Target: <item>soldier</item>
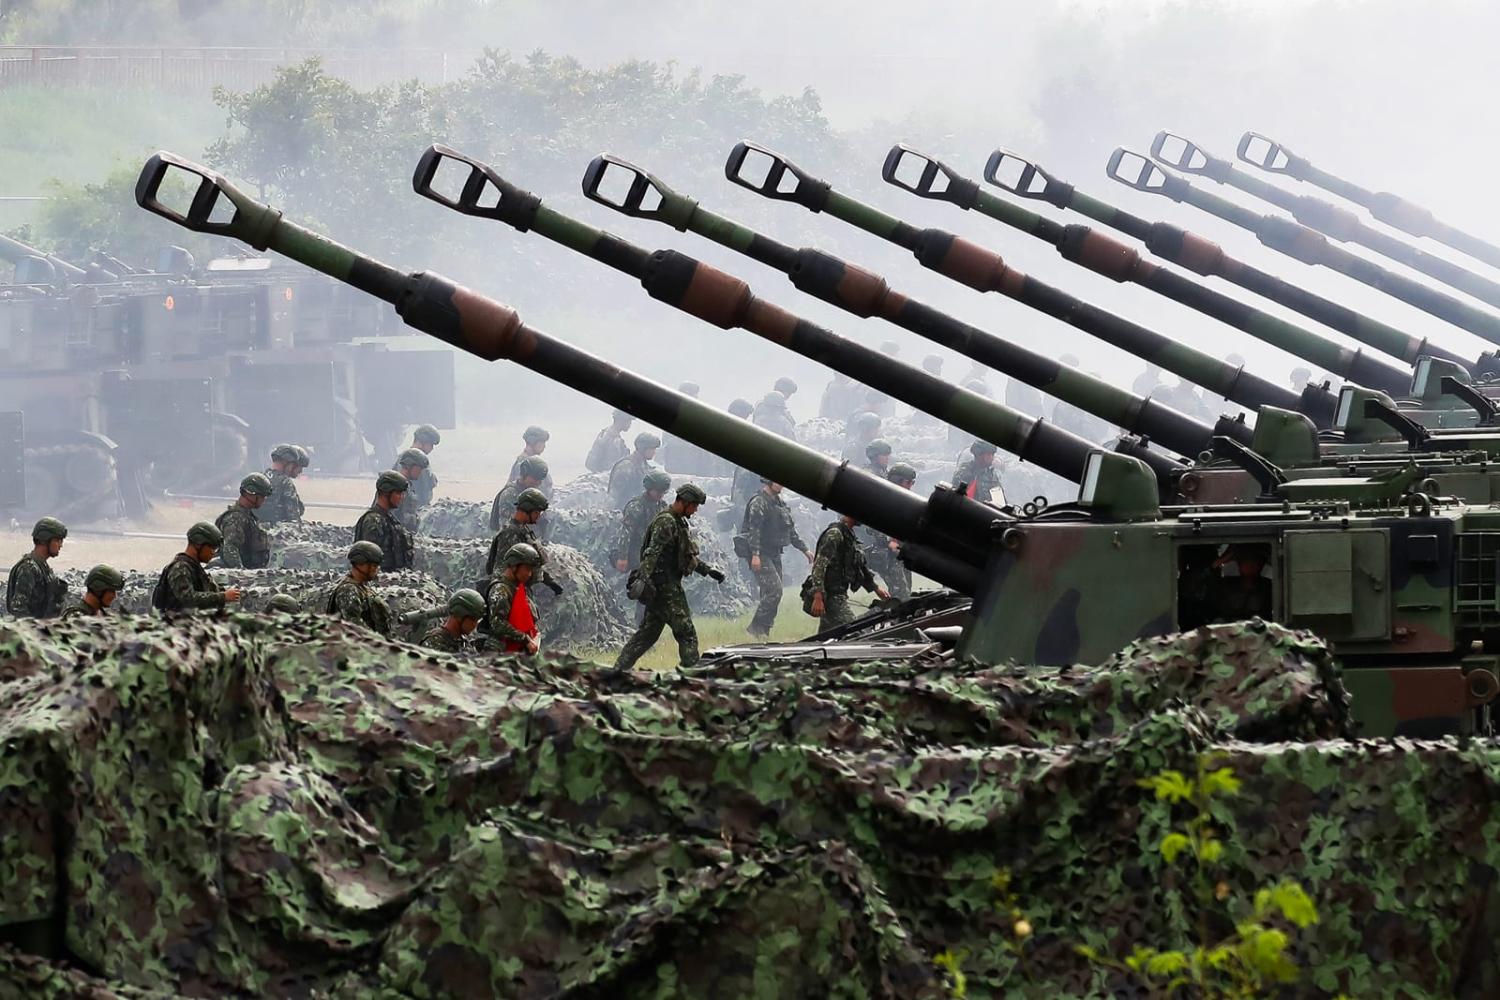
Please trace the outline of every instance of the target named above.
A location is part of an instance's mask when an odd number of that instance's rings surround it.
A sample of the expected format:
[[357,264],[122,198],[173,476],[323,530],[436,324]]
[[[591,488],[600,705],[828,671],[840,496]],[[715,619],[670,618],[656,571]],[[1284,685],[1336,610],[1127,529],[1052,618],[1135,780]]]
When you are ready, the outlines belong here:
[[380,474],[375,485],[376,493],[372,506],[356,522],[354,534],[356,542],[369,541],[384,554],[380,568],[389,571],[409,568],[413,562],[413,542],[411,534],[395,517],[395,512],[401,505],[410,484],[405,476],[395,471],[387,471]]
[[[871,569],[883,580],[890,594],[900,600],[907,600],[911,595],[912,577],[910,569],[899,560],[900,542],[868,526],[861,526],[860,533],[866,546],[866,560]],[[917,477],[916,469],[905,463],[895,463],[890,466],[885,478],[904,489],[912,490]]]
[[863,455],[866,447],[878,439],[882,421],[878,415],[866,410],[858,413],[851,419],[846,429],[846,443],[841,457],[845,461],[857,461],[859,455]]
[[242,592],[236,587],[222,588],[209,577],[203,566],[214,558],[223,542],[223,535],[216,526],[207,522],[198,522],[188,529],[186,547],[162,570],[152,596],[152,607],[160,611],[173,612],[192,610],[223,610],[227,604],[240,602]]
[[615,569],[622,573],[628,573],[638,565],[641,546],[647,528],[657,515],[666,509],[665,493],[671,486],[671,478],[664,470],[651,470],[642,477],[642,493],[628,501],[621,512],[621,517],[610,552]]
[[271,462],[264,474],[272,486],[272,493],[254,513],[262,524],[271,524],[300,521],[306,511],[294,481],[306,467],[308,455],[305,450],[296,444],[285,443],[275,446],[270,455]]
[[1132,392],[1138,396],[1148,396],[1161,387],[1161,368],[1154,363],[1148,362],[1142,373],[1136,377],[1132,384]]
[[34,524],[32,532],[33,549],[16,562],[9,571],[6,594],[6,609],[16,617],[50,618],[58,615],[62,610],[67,588],[50,567],[49,560],[59,554],[68,533],[66,526],[58,518],[42,517]]
[[867,470],[878,478],[886,478],[891,463],[892,453],[892,446],[883,439],[877,438],[866,445],[865,454],[868,463]]
[[841,372],[835,374],[825,388],[820,401],[818,415],[824,418],[845,421],[858,409],[862,396],[861,387],[847,374]]
[[473,633],[485,616],[486,610],[484,597],[476,590],[466,588],[455,591],[450,597],[447,604],[448,615],[445,621],[429,630],[420,641],[420,645],[426,648],[452,653],[459,652],[466,644],[465,639]]
[[124,577],[117,569],[105,564],[100,564],[91,569],[85,579],[85,590],[80,603],[69,607],[62,614],[62,619],[67,620],[79,617],[103,617],[106,609],[112,605],[124,583]]
[[980,502],[991,502],[1001,505],[1005,502],[998,475],[994,467],[997,447],[987,442],[975,440],[969,446],[970,458],[960,462],[954,474],[953,483],[963,485],[965,495]]
[[538,558],[536,564],[541,583],[557,594],[562,594],[562,587],[551,578],[545,568],[547,559],[544,547],[538,539],[535,527],[549,506],[549,501],[539,490],[533,487],[522,491],[516,498],[512,518],[498,532],[492,542],[486,561],[485,572],[487,577],[493,577],[505,553],[517,544],[528,544],[536,550]]
[[1006,386],[1004,401],[1007,406],[1026,415],[1040,417],[1045,413],[1045,401],[1040,391],[1031,385],[1016,379],[1011,379]]
[[[527,458],[539,458],[545,450],[551,433],[539,426],[533,425],[527,427],[523,433],[524,447],[513,463],[508,477],[511,482],[517,478],[522,464]],[[536,487],[550,499],[554,485],[549,472]]]
[[[960,427],[949,425],[948,434],[948,446],[953,449],[960,449],[965,447],[965,442],[972,440],[972,435]],[[983,380],[978,378],[971,378],[964,383],[964,388],[986,398],[992,398],[989,388]]]
[[704,491],[694,483],[679,486],[673,503],[654,518],[648,527],[642,545],[639,565],[629,578],[627,594],[646,605],[642,622],[623,648],[615,663],[617,669],[629,668],[657,641],[664,627],[669,627],[678,644],[680,665],[691,666],[699,660],[698,638],[682,583],[684,577],[695,572],[722,583],[725,577],[722,571],[703,562],[691,537],[688,521],[706,499]]
[[763,476],[760,491],[746,503],[740,534],[744,541],[749,566],[758,584],[759,598],[756,611],[748,628],[749,635],[759,638],[767,637],[774,624],[784,590],[782,556],[783,550],[789,545],[802,553],[809,563],[813,560],[812,553],[797,531],[790,510],[781,496],[783,486]]
[[[421,483],[431,464],[426,453],[418,449],[412,448],[404,451],[397,457],[395,468],[409,483],[405,496],[399,507],[393,511],[393,515],[408,531],[415,532],[418,527],[420,510],[423,505],[421,498],[423,489]],[[430,490],[426,495],[430,497]]]
[[890,596],[885,588],[878,586],[867,564],[855,534],[856,520],[848,516],[842,516],[820,533],[810,575],[803,586],[807,600],[805,608],[811,615],[820,619],[820,632],[846,624],[854,619],[847,595],[857,587],[873,592],[882,600]]
[[786,397],[780,392],[773,390],[766,394],[755,407],[752,416],[752,423],[792,441],[796,441],[796,428],[795,423],[787,407]]
[[612,424],[598,433],[585,459],[585,466],[591,472],[606,472],[627,455],[629,450],[623,440],[623,434],[628,431],[633,421],[632,415],[616,408],[612,413]]
[[500,490],[492,504],[489,526],[492,530],[498,531],[514,506],[517,499],[522,492],[528,489],[536,489],[546,495],[540,488],[543,482],[550,478],[550,471],[545,460],[538,456],[529,456],[517,464],[515,477]]
[[652,462],[662,441],[655,433],[641,432],[635,437],[633,453],[618,461],[611,469],[608,484],[608,490],[614,509],[621,510],[633,495],[636,485],[641,482],[645,473],[655,467]]
[[506,551],[500,559],[501,571],[489,584],[487,593],[488,631],[506,653],[538,653],[540,642],[537,607],[528,585],[541,565],[542,555],[533,545],[519,542]]
[[[759,488],[759,478],[757,474],[741,467],[732,467],[731,472],[731,487],[729,517],[733,517],[733,510],[740,509],[755,493]],[[753,415],[753,406],[744,398],[737,398],[728,405],[728,411],[731,415],[747,420]],[[732,522],[721,521],[719,527],[724,530],[732,526]]]
[[[708,455],[690,442],[677,437],[665,437],[658,458],[663,468],[681,473],[707,475],[718,475],[714,467],[719,464],[717,457]],[[683,395],[696,400],[701,390],[697,383],[689,381],[679,384],[677,391]]]
[[239,499],[218,516],[215,523],[224,538],[219,555],[221,563],[224,567],[258,569],[268,567],[270,559],[270,540],[255,513],[274,492],[270,478],[260,473],[253,473],[241,479]]
[[[896,411],[895,400],[885,393],[872,387],[863,387],[860,409],[867,410],[887,419],[894,417]],[[899,360],[899,346],[894,340],[881,343],[880,351],[893,360]]]
[[302,609],[298,601],[290,595],[283,593],[276,593],[268,601],[266,609],[267,613],[283,613],[292,614],[299,613]]
[[1310,369],[1299,365],[1290,372],[1290,383],[1292,390],[1300,394],[1304,391],[1312,378],[1312,373]]
[[362,625],[380,634],[389,636],[391,630],[391,615],[388,604],[371,590],[370,585],[378,576],[389,555],[375,542],[361,540],[355,542],[347,554],[351,570],[330,594],[325,609],[327,614]]
[[773,385],[774,390],[782,394],[789,404],[791,398],[795,395],[799,388],[797,383],[789,377],[784,376],[778,378]]

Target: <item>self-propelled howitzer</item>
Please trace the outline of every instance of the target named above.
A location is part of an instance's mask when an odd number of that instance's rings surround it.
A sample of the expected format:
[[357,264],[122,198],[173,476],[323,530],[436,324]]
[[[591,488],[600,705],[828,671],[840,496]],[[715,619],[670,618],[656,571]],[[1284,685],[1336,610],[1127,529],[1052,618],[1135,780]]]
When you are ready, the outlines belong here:
[[739,142],[732,151],[726,164],[726,176],[733,182],[768,198],[796,203],[814,212],[823,212],[912,252],[921,265],[976,290],[1003,294],[1151,362],[1249,410],[1268,405],[1304,412],[1321,427],[1328,427],[1333,415],[1334,397],[1321,386],[1310,384],[1301,395],[1080,299],[1007,265],[999,254],[941,229],[915,227],[835,190],[783,156],[755,143]]
[[[135,197],[139,206],[193,231],[239,239],[261,251],[271,249],[393,305],[407,325],[487,361],[509,360],[621,410],[727,460],[778,481],[791,490],[905,542],[904,558],[919,572],[961,592],[973,593],[993,535],[1010,517],[942,486],[926,499],[636,375],[524,324],[513,309],[431,272],[406,273],[343,246],[283,218],[281,212],[254,200],[220,175],[192,162],[162,151],[149,158],[138,180]],[[188,174],[194,193],[187,207],[174,207],[160,200],[164,181],[171,174]],[[1137,460],[1114,456],[1146,476],[1155,490],[1155,476]]]

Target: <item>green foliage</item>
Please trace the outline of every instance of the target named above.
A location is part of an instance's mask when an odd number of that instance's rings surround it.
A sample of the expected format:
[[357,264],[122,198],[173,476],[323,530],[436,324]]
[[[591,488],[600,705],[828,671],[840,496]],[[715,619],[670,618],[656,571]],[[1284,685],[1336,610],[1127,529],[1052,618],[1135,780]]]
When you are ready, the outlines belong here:
[[34,231],[23,232],[20,236],[65,259],[84,260],[92,250],[124,246],[136,249],[127,262],[147,265],[157,249],[170,245],[184,246],[201,260],[223,250],[222,243],[214,238],[197,235],[141,210],[135,205],[133,191],[139,168],[122,166],[112,171],[101,182],[77,184],[51,182],[48,187],[52,197],[42,204]]

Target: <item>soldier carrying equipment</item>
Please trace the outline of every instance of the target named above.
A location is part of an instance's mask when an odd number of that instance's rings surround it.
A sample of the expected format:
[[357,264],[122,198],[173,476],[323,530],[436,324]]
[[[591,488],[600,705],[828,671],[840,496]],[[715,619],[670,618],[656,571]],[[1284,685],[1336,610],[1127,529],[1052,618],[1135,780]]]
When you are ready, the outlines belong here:
[[624,507],[611,549],[611,561],[619,572],[628,573],[638,565],[641,546],[647,528],[651,522],[667,505],[663,498],[667,490],[671,488],[671,476],[663,470],[651,470],[642,477],[642,493],[631,499]]
[[611,469],[607,488],[615,509],[622,509],[634,494],[635,485],[641,482],[644,474],[654,468],[653,460],[662,443],[659,436],[650,432],[641,432],[635,437],[633,453],[616,462]]
[[124,584],[124,578],[120,571],[106,564],[100,564],[91,569],[85,579],[85,592],[80,603],[69,607],[61,614],[64,620],[80,617],[101,617],[113,603]]
[[725,573],[701,561],[687,523],[706,499],[706,493],[695,484],[689,483],[677,488],[675,501],[654,518],[648,527],[642,545],[639,565],[629,576],[626,594],[646,606],[641,624],[625,645],[614,664],[617,669],[630,668],[659,638],[664,627],[670,627],[679,648],[681,666],[693,666],[699,659],[698,638],[682,583],[683,577],[696,572],[722,583]]
[[426,453],[419,448],[410,448],[398,455],[393,468],[404,476],[410,485],[400,506],[393,513],[397,520],[411,532],[415,532],[418,526],[420,510],[425,503],[423,495],[430,499],[431,491],[423,486],[423,480],[429,470],[430,462]]
[[783,486],[763,476],[761,489],[746,504],[740,533],[734,540],[736,554],[747,560],[758,584],[759,598],[755,613],[748,627],[750,636],[766,638],[774,624],[784,588],[783,579],[782,552],[789,545],[804,555],[810,563],[814,556],[798,533],[789,508],[781,496]]
[[61,612],[67,588],[50,567],[49,560],[59,554],[69,531],[61,521],[52,517],[43,517],[35,523],[32,533],[33,549],[14,564],[9,573],[6,592],[6,609],[16,617],[48,618],[56,616]]
[[617,409],[612,412],[611,425],[598,432],[585,460],[585,466],[591,472],[606,472],[612,469],[614,464],[627,456],[628,450],[623,440],[623,435],[632,425],[633,419],[629,413]]
[[218,516],[215,523],[224,538],[219,554],[221,563],[224,567],[258,569],[268,567],[270,560],[270,540],[255,513],[275,491],[268,476],[253,472],[241,481],[239,499]]
[[1004,504],[1004,496],[994,464],[997,447],[990,443],[976,440],[970,444],[969,449],[972,457],[959,463],[954,474],[954,484],[962,484],[965,495],[979,502]]
[[228,603],[237,603],[242,597],[238,587],[221,588],[209,576],[202,566],[213,559],[223,542],[223,535],[215,525],[207,522],[199,522],[188,528],[186,548],[162,570],[152,596],[152,607],[165,613],[192,610],[222,611]]
[[[533,425],[527,427],[523,433],[524,446],[522,451],[518,454],[508,474],[508,481],[514,481],[518,478],[522,464],[529,458],[539,458],[545,450],[551,434],[541,426]],[[534,485],[549,499],[553,491],[553,483],[550,473],[545,473],[540,482]]]
[[488,629],[506,652],[536,654],[539,650],[539,634],[537,609],[527,585],[542,562],[541,552],[532,545],[519,542],[504,552],[502,573],[489,585],[487,601],[488,609]]
[[495,536],[487,556],[485,570],[487,578],[494,576],[506,553],[516,544],[525,544],[534,548],[537,554],[536,566],[539,571],[540,582],[556,595],[562,594],[562,586],[551,578],[545,567],[547,559],[545,549],[537,537],[536,526],[549,506],[549,500],[535,487],[523,490],[516,498],[513,516]]
[[445,621],[429,630],[423,637],[420,643],[423,647],[451,653],[459,652],[465,646],[465,639],[472,634],[486,615],[485,598],[476,590],[465,588],[454,592],[447,603],[447,617]]
[[885,588],[878,586],[867,564],[854,532],[857,522],[852,516],[842,516],[822,532],[818,540],[810,574],[802,587],[804,612],[820,619],[820,632],[852,622],[854,616],[847,599],[850,592],[861,588],[875,593],[881,600],[890,597]]
[[514,506],[520,494],[527,489],[536,489],[546,495],[546,491],[541,489],[542,485],[551,478],[547,462],[539,456],[527,456],[516,463],[514,477],[497,494],[492,504],[489,522],[490,529],[498,531]]
[[327,613],[348,621],[363,625],[382,635],[389,635],[391,630],[391,614],[388,605],[370,589],[370,583],[377,578],[387,557],[378,544],[368,541],[356,541],[347,554],[351,567],[350,571],[331,593],[325,609]]
[[370,509],[356,521],[354,536],[357,542],[372,542],[383,554],[380,569],[391,571],[409,568],[413,560],[413,542],[410,532],[395,518],[395,512],[401,505],[410,484],[403,474],[393,471],[385,471],[377,478],[375,499]]
[[255,512],[257,519],[263,524],[274,524],[301,520],[306,510],[294,481],[310,462],[306,450],[292,443],[282,443],[273,449],[270,456],[271,463],[264,474],[272,486],[272,493]]

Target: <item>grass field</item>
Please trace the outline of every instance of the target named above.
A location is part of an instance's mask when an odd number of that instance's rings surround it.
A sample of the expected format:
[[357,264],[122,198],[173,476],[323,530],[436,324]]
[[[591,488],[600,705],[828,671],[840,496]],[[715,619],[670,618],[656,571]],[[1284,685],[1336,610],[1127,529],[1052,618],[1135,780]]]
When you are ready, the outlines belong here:
[[[803,613],[796,588],[788,588],[783,595],[777,619],[770,636],[771,641],[789,641],[804,638],[816,630],[817,621]],[[747,613],[738,618],[732,619],[698,617],[695,621],[701,650],[705,651],[718,646],[742,643],[749,639],[747,629],[753,613]],[[679,664],[677,646],[669,630],[665,630],[657,643],[637,664],[639,669],[673,670]],[[615,649],[577,650],[578,655],[603,663],[611,663],[619,651]]]

